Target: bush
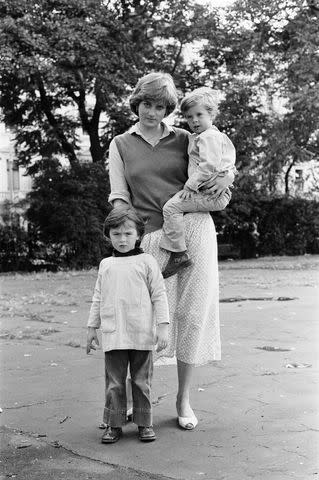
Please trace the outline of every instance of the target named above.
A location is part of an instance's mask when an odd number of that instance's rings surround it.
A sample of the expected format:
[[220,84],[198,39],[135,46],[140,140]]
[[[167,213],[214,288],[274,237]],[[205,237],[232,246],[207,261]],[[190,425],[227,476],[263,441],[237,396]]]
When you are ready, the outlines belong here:
[[18,225],[0,225],[0,272],[4,272],[22,270],[28,270],[29,237],[27,232]]
[[44,270],[57,271],[61,263],[60,258],[60,252],[55,251],[51,248],[49,248],[38,239],[38,235],[33,231],[30,225],[28,230],[17,224],[10,224],[8,225],[0,225],[0,272],[19,271],[33,271]]
[[37,232],[39,239],[47,248],[47,260],[58,262],[60,267],[80,269],[97,265],[102,258],[109,253],[102,232],[102,226],[105,218],[110,208],[108,204],[109,180],[104,164],[94,164],[85,164],[75,170],[57,168],[53,165],[34,180],[34,187],[28,198],[30,205],[27,211],[27,218]]
[[260,243],[259,251],[261,255],[298,255],[308,253],[314,254],[319,253],[319,202],[296,198],[290,198],[284,197],[280,199],[268,199],[260,203],[261,211],[259,223]]
[[218,234],[218,243],[232,243],[240,249],[242,257],[255,256],[252,246],[251,255],[247,254],[247,246],[252,239],[253,224],[256,224],[259,235],[256,239],[258,255],[301,255],[306,253],[313,254],[319,254],[319,203],[314,200],[286,197],[267,197],[258,192],[254,191],[250,194],[242,190],[235,191],[231,202],[224,212],[213,213],[213,216]]
[[[68,268],[79,269],[97,266],[102,258],[111,254],[102,235],[102,225],[110,208],[108,204],[109,184],[108,175],[103,164],[86,164],[75,170],[60,169],[53,163],[35,179],[33,191],[28,196],[29,206],[26,213],[29,223],[27,232],[18,223],[0,226],[0,271],[30,270]],[[298,255],[307,253],[319,254],[319,202],[297,198],[281,197],[269,197],[256,190],[254,180],[246,177],[237,190],[234,190],[232,201],[225,211],[213,213],[219,244],[227,244],[225,252],[237,253],[243,258],[253,257],[257,255]],[[12,221],[12,216],[8,215],[8,222]]]

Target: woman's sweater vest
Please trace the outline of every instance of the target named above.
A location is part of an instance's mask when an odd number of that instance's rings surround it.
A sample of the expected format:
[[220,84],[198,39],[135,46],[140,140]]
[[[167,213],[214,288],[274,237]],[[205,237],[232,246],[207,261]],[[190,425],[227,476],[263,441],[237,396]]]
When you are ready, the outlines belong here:
[[124,165],[124,173],[131,197],[132,205],[146,221],[146,233],[159,229],[163,223],[162,208],[166,201],[183,188],[187,178],[188,157],[187,152],[189,134],[185,129],[173,128],[169,135],[161,139],[157,145],[153,147],[137,134],[125,133],[114,138]]

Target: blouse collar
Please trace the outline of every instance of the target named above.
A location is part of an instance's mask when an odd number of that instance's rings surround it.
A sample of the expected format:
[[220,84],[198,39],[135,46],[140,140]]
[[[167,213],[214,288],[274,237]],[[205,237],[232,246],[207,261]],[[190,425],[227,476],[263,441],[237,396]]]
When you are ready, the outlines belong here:
[[[162,130],[162,134],[159,140],[166,137],[170,135],[171,132],[174,132],[174,130],[172,126],[168,125],[164,122],[161,122]],[[128,133],[132,134],[136,134],[140,136],[146,141],[148,142],[148,141],[143,134],[140,128],[139,122],[138,122],[132,126],[128,131]]]

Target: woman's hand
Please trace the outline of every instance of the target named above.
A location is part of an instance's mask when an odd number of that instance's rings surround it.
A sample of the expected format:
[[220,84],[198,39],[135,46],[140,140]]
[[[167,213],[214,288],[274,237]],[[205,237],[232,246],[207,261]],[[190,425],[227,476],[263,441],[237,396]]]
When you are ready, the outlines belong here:
[[233,183],[235,176],[233,171],[227,171],[229,172],[219,174],[213,181],[209,188],[205,188],[205,193],[206,193],[210,194],[213,198],[217,198]]

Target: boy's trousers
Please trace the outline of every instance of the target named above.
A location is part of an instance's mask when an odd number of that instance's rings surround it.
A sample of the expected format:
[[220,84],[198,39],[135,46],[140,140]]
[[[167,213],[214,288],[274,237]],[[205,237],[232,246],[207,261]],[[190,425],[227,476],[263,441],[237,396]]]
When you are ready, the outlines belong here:
[[161,240],[160,243],[160,247],[171,252],[179,252],[186,251],[187,247],[185,241],[184,221],[183,217],[184,213],[220,211],[224,209],[228,204],[231,198],[231,193],[228,188],[221,196],[216,199],[210,195],[199,192],[192,192],[190,198],[186,200],[179,198],[179,193],[175,194],[171,199],[166,202],[163,208],[163,213],[164,221]]
[[152,351],[132,350],[112,350],[105,353],[105,405],[103,422],[112,427],[120,427],[126,423],[127,419],[127,409],[126,382],[128,367],[129,365],[132,385],[133,407],[133,422],[140,426],[152,426],[151,384],[153,372],[153,364]]

